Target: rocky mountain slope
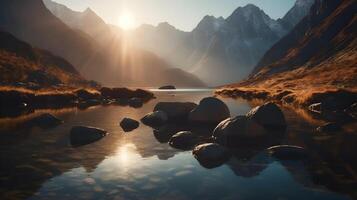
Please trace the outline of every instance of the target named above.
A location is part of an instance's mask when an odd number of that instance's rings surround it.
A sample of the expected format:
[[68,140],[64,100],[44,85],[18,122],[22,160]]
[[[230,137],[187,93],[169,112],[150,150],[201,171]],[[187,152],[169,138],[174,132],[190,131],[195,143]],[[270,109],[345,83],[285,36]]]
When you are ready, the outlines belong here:
[[50,87],[59,85],[74,86],[82,86],[89,85],[89,82],[83,79],[72,65],[62,58],[54,55],[47,51],[33,48],[28,44],[19,40],[10,34],[5,32],[0,31],[0,85],[5,86],[13,86],[23,84],[24,87],[29,86],[36,88]]
[[[42,0],[12,0],[12,1],[0,1],[0,28],[27,42],[36,47],[48,50],[64,58],[74,65],[77,69],[85,78],[98,81],[105,85],[114,86],[159,86],[163,84],[174,84],[180,86],[203,86],[203,83],[195,77],[187,76],[186,72],[176,73],[167,73],[173,70],[169,64],[160,58],[149,52],[141,50],[132,45],[130,41],[123,41],[123,39],[117,36],[110,35],[110,43],[106,44],[92,38],[91,34],[83,32],[83,30],[73,29],[52,14],[45,6]],[[92,16],[92,11],[88,10],[82,14]],[[166,81],[173,79],[179,82]],[[174,77],[182,77],[181,79],[174,79]],[[184,77],[191,77],[192,79],[185,79]],[[98,20],[95,24],[101,24]],[[165,75],[165,80],[161,78]]]
[[166,23],[160,24],[156,27],[148,25],[144,25],[138,28],[134,33],[136,39],[136,44],[153,52],[165,58],[174,65],[190,71],[212,85],[227,83],[240,80],[247,77],[259,60],[270,47],[293,28],[308,12],[314,0],[297,0],[293,8],[281,19],[276,20],[272,19],[259,8],[251,4],[246,6],[237,8],[227,19],[221,17],[217,18],[213,16],[205,16],[198,25],[192,32],[183,32]]

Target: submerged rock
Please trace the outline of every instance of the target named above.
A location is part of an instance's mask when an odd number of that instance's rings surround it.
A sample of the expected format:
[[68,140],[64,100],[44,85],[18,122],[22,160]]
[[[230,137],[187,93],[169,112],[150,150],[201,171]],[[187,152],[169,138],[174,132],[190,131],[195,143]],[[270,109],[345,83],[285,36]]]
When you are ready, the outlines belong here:
[[70,132],[70,137],[71,145],[75,146],[79,146],[89,144],[99,140],[105,136],[106,136],[107,132],[105,130],[97,128],[84,126],[73,126]]
[[195,147],[192,153],[193,153],[194,157],[198,160],[201,165],[207,168],[213,168],[217,167],[221,165],[230,159],[231,155],[227,148],[215,143],[209,143],[205,144],[202,144]]
[[317,132],[324,133],[331,133],[340,131],[342,128],[340,124],[338,123],[328,123],[324,125],[319,127],[315,130],[317,130]]
[[253,120],[266,128],[271,129],[282,129],[286,128],[286,121],[283,113],[279,107],[275,104],[270,102],[265,104],[261,106],[259,106],[253,109],[246,115],[249,119],[249,120]]
[[63,123],[64,122],[60,119],[48,113],[45,113],[30,120],[30,123],[35,126],[38,126],[42,128],[48,128],[52,127],[57,126]]
[[223,121],[214,129],[213,134],[213,138],[217,143],[228,146],[234,146],[239,143],[243,139],[254,139],[265,136],[267,133],[261,125],[252,120],[249,120],[248,117],[244,116],[238,116],[234,118],[229,118]]
[[189,102],[160,102],[155,106],[154,111],[161,111],[165,112],[168,116],[169,120],[183,120],[187,119],[189,114],[193,109],[197,107],[197,104]]
[[163,86],[158,89],[162,90],[174,90],[177,88],[175,86],[171,85],[165,85],[167,86]]
[[274,157],[283,160],[288,160],[305,159],[307,156],[308,155],[306,149],[302,147],[290,145],[277,145],[279,146],[274,146],[267,149],[269,154]]
[[169,143],[172,147],[185,150],[188,149],[192,148],[197,142],[198,141],[198,137],[196,135],[189,131],[181,131],[172,136],[169,142]]
[[143,106],[143,100],[141,98],[133,97],[135,98],[130,98],[128,102],[129,106],[136,108],[139,108]]
[[149,113],[141,119],[141,122],[146,125],[153,127],[155,127],[160,126],[164,124],[168,121],[168,117],[166,113],[162,111],[154,111],[156,112]]
[[209,97],[201,100],[199,104],[195,109],[190,112],[189,116],[189,120],[190,122],[199,123],[213,123],[217,124],[225,119],[226,119],[230,117],[230,113],[229,109],[226,104],[222,101],[214,97]]
[[139,122],[133,119],[128,118],[124,118],[120,123],[120,125],[125,132],[129,132],[139,127]]

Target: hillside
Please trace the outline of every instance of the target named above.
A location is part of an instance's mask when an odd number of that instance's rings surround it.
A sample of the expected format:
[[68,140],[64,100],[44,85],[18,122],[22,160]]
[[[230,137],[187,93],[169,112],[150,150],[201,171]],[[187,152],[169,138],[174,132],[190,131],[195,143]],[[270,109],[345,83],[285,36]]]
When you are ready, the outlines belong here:
[[246,91],[267,91],[271,96],[285,91],[285,95],[279,95],[284,100],[290,102],[302,103],[307,102],[314,94],[342,90],[357,91],[357,42],[356,38],[357,30],[357,19],[355,13],[357,9],[357,3],[353,0],[336,1],[320,0],[314,4],[309,15],[302,20],[289,34],[282,39],[269,50],[258,64],[253,74],[246,81],[228,86],[230,88],[239,88]]
[[17,39],[8,33],[0,31],[0,85],[7,86],[22,84],[25,86],[29,86],[41,88],[63,85],[71,86],[82,86],[90,84],[83,79],[72,65],[62,58],[54,55],[47,51],[33,48],[28,44]]

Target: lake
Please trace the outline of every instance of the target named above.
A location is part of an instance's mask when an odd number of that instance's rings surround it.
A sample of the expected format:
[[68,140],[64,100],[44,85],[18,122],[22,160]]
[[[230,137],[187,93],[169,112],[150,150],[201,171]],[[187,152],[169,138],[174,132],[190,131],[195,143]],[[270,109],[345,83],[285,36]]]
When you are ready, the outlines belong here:
[[[174,149],[167,144],[167,138],[153,133],[153,129],[142,124],[138,129],[128,133],[123,132],[118,123],[126,116],[138,120],[151,111],[158,101],[186,101],[198,103],[202,98],[213,95],[212,90],[180,90],[176,91],[154,91],[157,98],[147,103],[140,109],[116,105],[91,107],[85,110],[70,108],[55,110],[39,110],[27,115],[0,119],[0,199],[119,199],[196,199],[273,200],[297,199],[336,200],[352,199],[356,196],[357,164],[356,150],[357,138],[355,132],[357,124],[347,124],[343,131],[333,136],[315,136],[314,129],[325,122],[303,110],[283,109],[288,123],[287,132],[280,144],[291,144],[303,146],[313,153],[313,161],[280,161],[270,157],[262,148],[237,148],[231,160],[219,167],[212,169],[207,169],[200,165],[191,152]],[[98,127],[106,130],[110,133],[103,139],[91,144],[75,148],[71,147],[69,141],[69,134],[71,127],[76,125],[84,125]],[[43,112],[49,112],[64,120],[65,124],[49,129],[24,126],[26,120]],[[249,102],[238,99],[220,98],[229,106],[232,116],[242,115],[261,102]]]

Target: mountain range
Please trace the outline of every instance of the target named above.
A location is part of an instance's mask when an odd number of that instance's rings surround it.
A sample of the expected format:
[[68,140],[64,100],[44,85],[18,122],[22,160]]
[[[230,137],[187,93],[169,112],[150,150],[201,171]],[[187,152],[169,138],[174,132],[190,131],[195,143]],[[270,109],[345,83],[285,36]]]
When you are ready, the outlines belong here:
[[262,58],[248,79],[238,84],[232,85],[243,87],[258,88],[271,91],[275,90],[277,91],[288,90],[288,94],[293,92],[296,99],[302,96],[306,96],[307,91],[311,92],[321,92],[338,89],[357,90],[357,42],[356,38],[357,32],[357,20],[356,16],[357,4],[356,0],[338,0],[334,1],[326,0],[317,0],[309,13],[295,28],[272,47]]
[[314,0],[297,0],[295,4],[283,18],[276,20],[272,19],[262,10],[256,6],[251,4],[238,8],[227,18],[210,16],[206,16],[202,19],[194,30],[190,32],[184,32],[179,30],[167,23],[161,23],[156,27],[149,25],[144,25],[133,31],[134,38],[136,38],[136,45],[155,53],[161,57],[165,58],[174,66],[179,67],[195,74],[210,85],[217,85],[241,80],[247,77],[267,50],[290,31],[308,12]]
[[[96,20],[97,25],[101,24],[102,30],[98,34],[109,35],[102,40],[96,38],[94,31],[90,33],[81,30],[79,26],[69,26],[51,13],[45,6],[42,0],[7,0],[0,2],[0,29],[7,32],[37,48],[45,49],[67,60],[87,79],[97,81],[108,86],[141,86],[154,87],[168,84],[172,84],[183,87],[200,87],[204,86],[203,82],[194,76],[184,71],[173,68],[165,61],[159,57],[147,51],[139,49],[132,45],[130,41],[125,41],[119,36],[105,31],[112,30],[112,27],[95,17],[90,19],[88,23],[92,24]],[[83,19],[94,16],[90,9],[83,13]],[[89,30],[92,25],[85,25]]]

